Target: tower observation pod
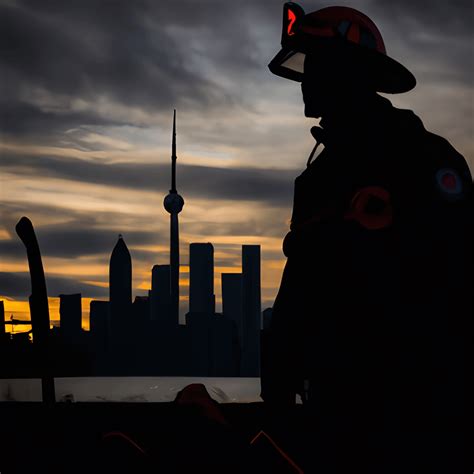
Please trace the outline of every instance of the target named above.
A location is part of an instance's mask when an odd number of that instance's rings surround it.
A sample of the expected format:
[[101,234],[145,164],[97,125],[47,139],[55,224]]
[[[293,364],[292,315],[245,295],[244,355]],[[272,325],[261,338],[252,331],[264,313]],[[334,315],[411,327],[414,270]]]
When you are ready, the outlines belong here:
[[178,325],[179,323],[179,226],[178,215],[181,211],[184,205],[184,200],[180,194],[178,194],[176,186],[176,163],[177,159],[176,152],[176,110],[174,110],[173,119],[172,145],[171,166],[171,188],[163,203],[166,210],[170,215],[170,284],[171,312],[173,321]]

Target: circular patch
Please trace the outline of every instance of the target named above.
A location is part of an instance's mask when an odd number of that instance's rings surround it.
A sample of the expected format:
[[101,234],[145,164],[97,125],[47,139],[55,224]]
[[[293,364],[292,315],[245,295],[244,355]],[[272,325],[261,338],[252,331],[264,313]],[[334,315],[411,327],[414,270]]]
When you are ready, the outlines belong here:
[[439,189],[444,193],[448,195],[453,197],[458,196],[462,193],[463,188],[461,179],[458,173],[453,169],[448,168],[444,168],[437,171],[436,175],[436,179]]
[[392,223],[392,211],[391,198],[389,192],[383,188],[378,186],[368,186],[357,191],[352,200],[350,210],[345,216],[346,219],[351,219],[355,220],[365,228],[371,230],[377,230],[389,227]]

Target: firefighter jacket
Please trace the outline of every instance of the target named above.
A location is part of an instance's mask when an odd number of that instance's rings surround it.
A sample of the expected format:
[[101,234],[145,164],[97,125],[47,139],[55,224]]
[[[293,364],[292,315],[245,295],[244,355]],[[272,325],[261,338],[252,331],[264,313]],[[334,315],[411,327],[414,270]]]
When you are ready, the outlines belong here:
[[386,402],[402,407],[409,423],[423,423],[436,414],[448,423],[463,416],[464,378],[472,313],[472,179],[466,161],[445,139],[427,131],[413,111],[396,109],[387,99],[377,96],[376,100],[360,113],[359,119],[339,128],[319,130],[324,149],[295,180],[293,209],[290,230],[282,244],[287,260],[273,310],[271,326],[263,341],[262,358],[262,398],[269,402],[293,403],[296,392],[302,393],[305,379],[310,381],[310,398],[326,411],[358,423],[357,414],[363,412],[363,423],[379,422]]

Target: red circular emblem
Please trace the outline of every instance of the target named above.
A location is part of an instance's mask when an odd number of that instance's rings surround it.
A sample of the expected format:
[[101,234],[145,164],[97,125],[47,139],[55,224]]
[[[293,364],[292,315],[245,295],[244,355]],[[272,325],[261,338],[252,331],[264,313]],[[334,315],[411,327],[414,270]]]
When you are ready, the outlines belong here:
[[350,211],[346,213],[345,218],[355,220],[365,228],[371,230],[377,230],[385,228],[392,224],[392,206],[389,192],[383,188],[376,186],[369,186],[358,190],[352,199]]

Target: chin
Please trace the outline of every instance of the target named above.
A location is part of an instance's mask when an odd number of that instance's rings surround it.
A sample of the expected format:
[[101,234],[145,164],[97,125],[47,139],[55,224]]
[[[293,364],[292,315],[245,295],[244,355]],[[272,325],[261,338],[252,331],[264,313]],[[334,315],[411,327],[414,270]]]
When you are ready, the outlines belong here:
[[304,113],[305,116],[311,118],[320,118],[321,116],[321,112],[311,108],[312,107],[305,106]]

